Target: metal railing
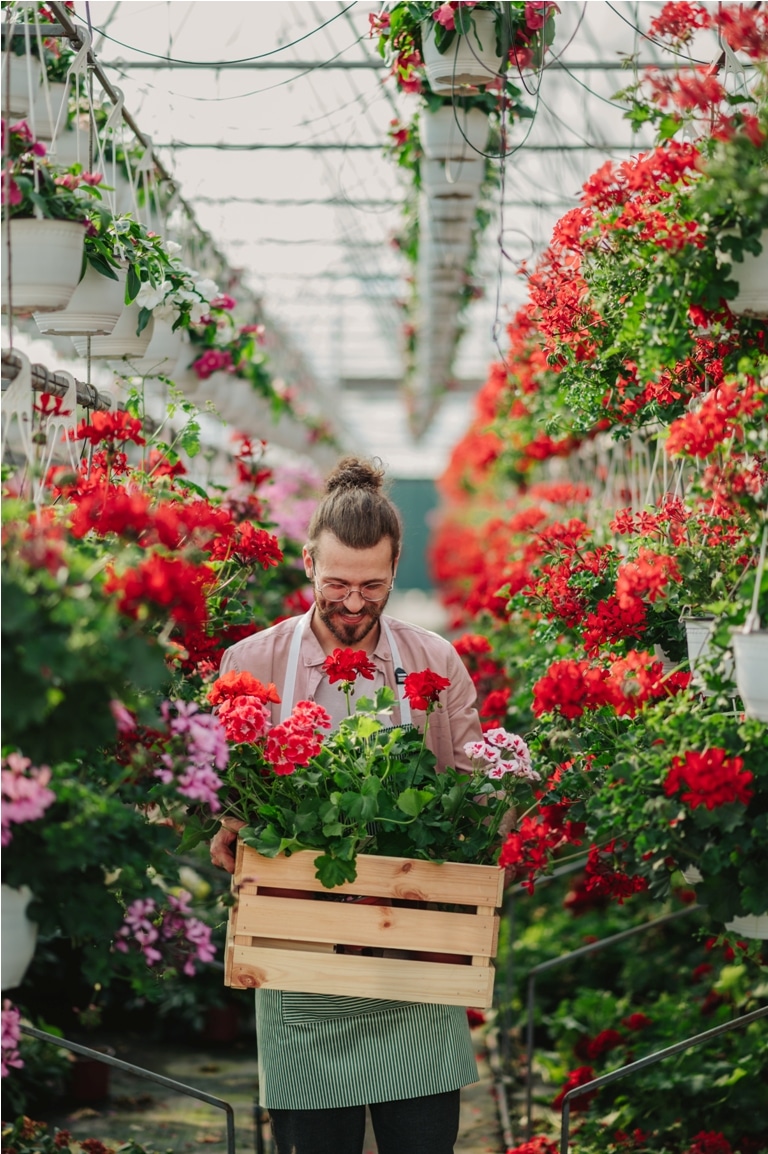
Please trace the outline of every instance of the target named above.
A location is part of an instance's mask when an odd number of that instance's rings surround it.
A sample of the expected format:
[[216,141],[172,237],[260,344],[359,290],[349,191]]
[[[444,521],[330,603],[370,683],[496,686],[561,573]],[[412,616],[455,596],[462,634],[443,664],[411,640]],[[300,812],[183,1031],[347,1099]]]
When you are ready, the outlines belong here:
[[727,1032],[744,1027],[768,1015],[768,1005],[759,1009],[648,1055],[616,1070],[567,1091],[563,1098],[560,1147],[560,1154],[567,1154],[569,1146],[570,1104],[571,1100],[586,1093],[593,1092],[614,1081],[631,1075],[648,1066],[685,1050],[704,1043]]
[[526,1040],[526,1136],[529,1141],[532,1136],[533,1051],[533,1044],[536,976],[565,964],[578,957],[597,952],[612,945],[685,916],[702,909],[701,905],[695,904],[632,927],[583,946],[533,967],[528,973]]
[[226,1116],[227,1154],[235,1154],[235,1124],[234,1111],[231,1104],[205,1092],[175,1080],[104,1053],[24,1024],[20,1024],[21,1033],[118,1069],[184,1095],[192,1097],[224,1111]]

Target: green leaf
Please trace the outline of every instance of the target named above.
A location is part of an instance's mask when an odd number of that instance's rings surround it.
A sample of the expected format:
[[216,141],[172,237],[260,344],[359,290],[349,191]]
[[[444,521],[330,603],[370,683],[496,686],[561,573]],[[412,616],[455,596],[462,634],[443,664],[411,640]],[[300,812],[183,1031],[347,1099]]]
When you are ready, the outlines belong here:
[[142,307],[139,311],[138,322],[136,332],[137,336],[141,334],[146,328],[152,318],[152,310]]
[[125,304],[127,305],[133,302],[141,287],[141,281],[135,265],[131,264],[128,267],[126,279]]
[[357,873],[354,861],[346,861],[340,859],[331,853],[327,853],[313,860],[316,868],[316,876],[326,888],[333,888],[342,884],[355,881]]
[[427,790],[420,790],[411,788],[402,792],[396,802],[397,806],[401,811],[414,818],[419,816],[423,810],[435,796],[434,792]]

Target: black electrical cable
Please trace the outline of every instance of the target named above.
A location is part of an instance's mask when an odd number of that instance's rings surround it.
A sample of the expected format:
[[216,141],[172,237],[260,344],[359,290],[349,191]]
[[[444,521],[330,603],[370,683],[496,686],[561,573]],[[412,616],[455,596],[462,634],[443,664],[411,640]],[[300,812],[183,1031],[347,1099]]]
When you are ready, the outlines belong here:
[[[358,40],[348,45],[333,56],[297,74],[277,83],[255,90],[230,96],[216,97],[197,97],[171,92],[148,81],[144,81],[142,86],[145,90],[165,93],[176,98],[189,100],[204,103],[221,103],[248,98],[270,92],[276,89],[293,83],[323,68],[332,63],[362,41],[365,38],[361,36]],[[124,79],[129,79],[129,74],[122,69],[118,63],[111,63],[109,67]]]
[[102,37],[128,50],[153,59],[161,60],[171,65],[177,64],[184,66],[217,69],[223,69],[231,65],[247,63],[267,58],[278,54],[306,40],[337,19],[356,5],[357,0],[353,2],[319,26],[295,40],[264,53],[239,59],[224,61],[188,61],[153,53],[122,42],[98,27],[93,30]]

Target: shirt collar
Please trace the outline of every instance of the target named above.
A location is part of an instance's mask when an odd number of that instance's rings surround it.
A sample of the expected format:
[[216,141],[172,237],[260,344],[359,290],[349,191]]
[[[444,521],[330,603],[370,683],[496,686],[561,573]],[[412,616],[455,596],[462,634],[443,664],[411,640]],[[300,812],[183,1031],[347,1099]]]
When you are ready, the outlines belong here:
[[[322,665],[326,657],[321,645],[311,628],[312,617],[315,611],[313,606],[312,615],[305,626],[305,632],[302,647],[302,654],[303,662],[306,667],[312,667]],[[391,649],[384,630],[380,627],[378,640],[371,657],[381,662],[387,662],[392,660]]]

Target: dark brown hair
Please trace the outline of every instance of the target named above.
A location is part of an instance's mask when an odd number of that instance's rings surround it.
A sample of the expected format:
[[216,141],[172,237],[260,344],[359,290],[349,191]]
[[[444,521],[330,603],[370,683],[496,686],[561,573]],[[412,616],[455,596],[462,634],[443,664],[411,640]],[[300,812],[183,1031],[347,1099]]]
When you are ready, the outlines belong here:
[[402,520],[398,510],[383,490],[385,472],[378,459],[366,460],[350,456],[341,459],[326,480],[326,493],[321,499],[309,524],[307,548],[314,561],[319,537],[323,531],[331,532],[343,545],[356,549],[374,548],[385,536],[391,539],[393,562],[400,553],[402,534]]

